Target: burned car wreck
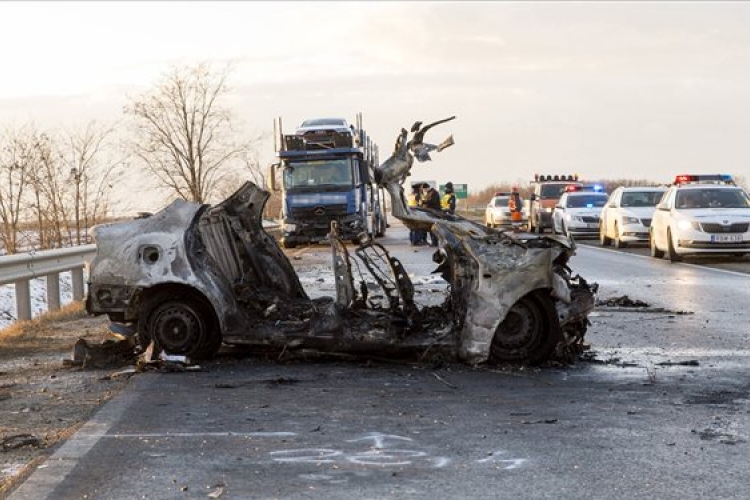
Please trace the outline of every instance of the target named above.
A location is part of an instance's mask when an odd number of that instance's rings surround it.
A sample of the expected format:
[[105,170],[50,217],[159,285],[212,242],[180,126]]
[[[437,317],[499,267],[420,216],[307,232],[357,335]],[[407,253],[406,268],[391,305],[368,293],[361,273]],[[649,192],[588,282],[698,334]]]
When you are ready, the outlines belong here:
[[213,206],[177,201],[147,218],[98,226],[93,230],[98,252],[91,264],[86,308],[90,314],[107,314],[113,322],[129,324],[144,347],[153,342],[159,349],[196,358],[212,357],[223,343],[262,346],[288,350],[311,349],[323,352],[388,355],[424,355],[427,351],[472,364],[490,362],[541,363],[549,360],[574,361],[582,349],[590,312],[594,308],[597,287],[574,275],[567,263],[576,246],[566,237],[507,232],[488,228],[457,215],[407,206],[402,187],[414,160],[429,160],[429,153],[453,144],[451,139],[438,146],[423,143],[424,133],[441,120],[422,128],[415,124],[411,141],[405,128],[400,132],[392,155],[374,171],[376,181],[390,193],[392,213],[409,228],[433,230],[440,242],[433,257],[439,274],[449,283],[441,306],[418,305],[408,271],[384,246],[366,237],[354,250],[337,238],[336,222],[332,223],[331,248],[336,297],[310,299],[293,267],[275,239],[262,228],[262,211],[270,194],[249,181],[225,201]]

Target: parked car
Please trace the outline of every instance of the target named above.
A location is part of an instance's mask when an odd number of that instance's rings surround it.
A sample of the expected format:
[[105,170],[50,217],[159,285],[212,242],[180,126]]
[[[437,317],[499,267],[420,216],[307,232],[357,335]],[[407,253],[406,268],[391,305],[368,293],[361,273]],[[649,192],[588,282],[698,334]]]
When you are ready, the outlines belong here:
[[610,196],[600,215],[599,232],[600,243],[604,246],[610,245],[613,241],[616,248],[621,248],[630,243],[648,243],[649,228],[656,205],[660,200],[666,190],[666,187],[618,187]]
[[340,118],[318,118],[316,119],[309,119],[302,122],[295,132],[296,135],[304,135],[308,133],[322,131],[335,131],[341,133],[347,133],[351,134],[352,130],[346,119]]
[[[509,207],[510,192],[496,192],[486,207],[485,218],[485,222],[486,226],[491,228],[504,227],[512,227],[512,222],[511,211]],[[528,215],[524,204],[523,203],[521,225],[525,225],[528,221]]]
[[728,175],[681,175],[676,177],[675,182],[667,191],[656,208],[650,229],[650,249],[652,257],[661,258],[666,254],[671,262],[682,260],[684,256],[701,254],[742,256],[750,251],[750,198],[744,190],[736,185]]
[[553,230],[554,234],[561,234],[568,236],[588,237],[597,235],[599,230],[599,220],[601,211],[608,199],[608,195],[600,191],[573,191],[563,193],[558,202],[552,214]]

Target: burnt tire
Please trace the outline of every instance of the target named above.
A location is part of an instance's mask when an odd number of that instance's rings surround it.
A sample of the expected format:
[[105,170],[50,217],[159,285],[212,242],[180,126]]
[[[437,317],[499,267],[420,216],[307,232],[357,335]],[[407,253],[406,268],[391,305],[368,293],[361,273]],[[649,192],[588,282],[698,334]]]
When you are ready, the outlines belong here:
[[537,364],[549,360],[552,356],[558,343],[563,339],[553,301],[548,292],[536,292],[527,295],[514,304],[496,330],[490,346],[490,362],[499,363]]
[[157,351],[163,350],[169,354],[184,355],[194,359],[203,359],[212,357],[218,352],[222,341],[217,320],[209,303],[203,298],[192,294],[178,295],[179,292],[171,291],[167,293],[158,293],[147,300],[143,307],[138,326],[139,343],[144,350],[153,340]]
[[667,254],[670,262],[679,262],[683,260],[682,256],[678,254],[675,250],[673,243],[671,231],[669,228],[667,231]]

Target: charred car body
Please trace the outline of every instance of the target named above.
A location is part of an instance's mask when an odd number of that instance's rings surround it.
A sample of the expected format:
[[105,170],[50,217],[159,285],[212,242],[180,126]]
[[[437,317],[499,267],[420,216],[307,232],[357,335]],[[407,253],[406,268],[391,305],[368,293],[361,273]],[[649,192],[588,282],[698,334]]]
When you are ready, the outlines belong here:
[[420,306],[415,300],[414,286],[402,264],[381,245],[367,239],[351,252],[337,236],[335,224],[330,235],[336,297],[311,299],[302,286],[296,272],[276,241],[262,229],[262,211],[269,194],[249,181],[224,202],[213,206],[177,201],[148,218],[99,226],[93,230],[98,252],[90,267],[87,309],[92,314],[108,314],[113,321],[133,325],[143,346],[154,342],[160,350],[199,358],[213,356],[223,343],[271,346],[281,349],[314,349],[327,352],[388,354],[438,352],[468,363],[501,362],[537,363],[552,359],[572,361],[581,350],[588,322],[587,316],[595,304],[596,286],[573,274],[566,263],[574,251],[573,241],[561,236],[545,236],[494,230],[452,214],[407,206],[402,187],[414,159],[429,160],[429,154],[454,144],[451,137],[439,146],[423,143],[424,132],[441,121],[422,127],[419,121],[412,128],[412,140],[402,128],[393,153],[375,172],[376,181],[390,192],[393,214],[409,228],[433,230],[441,242],[433,257],[438,271],[449,284],[442,306]]

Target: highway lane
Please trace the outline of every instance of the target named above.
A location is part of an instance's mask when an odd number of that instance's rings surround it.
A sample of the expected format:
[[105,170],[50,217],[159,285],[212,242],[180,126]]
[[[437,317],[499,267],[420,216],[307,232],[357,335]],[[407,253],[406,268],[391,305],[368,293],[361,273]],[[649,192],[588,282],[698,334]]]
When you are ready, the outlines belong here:
[[[575,271],[601,284],[601,297],[629,295],[666,311],[600,308],[593,317],[589,334],[594,360],[567,367],[501,370],[485,367],[403,365],[373,362],[280,362],[262,357],[240,358],[229,353],[205,366],[205,373],[142,374],[39,470],[11,498],[67,499],[206,498],[209,493],[222,491],[222,498],[427,498],[635,499],[750,498],[747,468],[750,433],[750,392],[747,308],[750,278],[740,274],[663,261],[582,245],[571,263]],[[431,249],[408,247],[405,230],[394,226],[386,240],[411,273],[429,271]],[[320,287],[319,278],[330,258],[322,245],[294,251],[293,264],[304,272],[313,272],[309,287]]]
[[[750,274],[750,254],[743,257],[725,256],[701,256],[687,257],[684,262],[692,265],[738,272],[748,274]],[[604,248],[627,254],[646,256],[656,261],[666,259],[657,259],[650,257],[649,249],[648,245],[642,244],[635,244],[629,245],[621,249],[615,249],[612,247],[601,247],[599,240],[586,239],[577,241],[578,245],[599,248]]]

